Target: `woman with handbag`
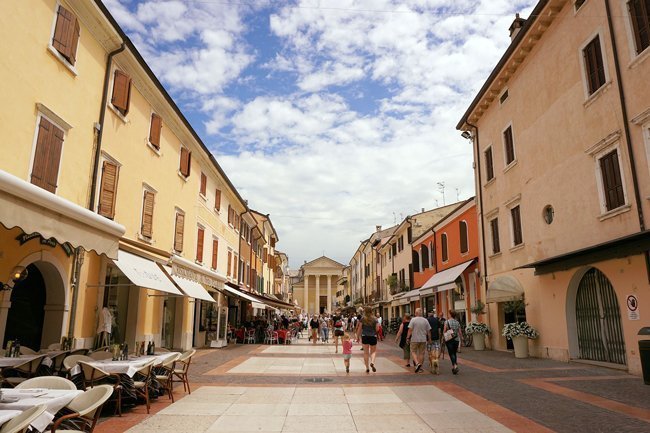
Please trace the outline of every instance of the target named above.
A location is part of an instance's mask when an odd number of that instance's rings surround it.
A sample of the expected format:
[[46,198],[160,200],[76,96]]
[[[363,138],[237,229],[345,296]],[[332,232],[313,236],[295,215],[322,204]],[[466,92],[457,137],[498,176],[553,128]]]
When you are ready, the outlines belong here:
[[362,349],[364,353],[364,361],[366,368],[366,373],[369,373],[370,369],[374,372],[376,372],[376,368],[374,364],[376,356],[377,342],[377,337],[379,326],[377,319],[374,316],[370,307],[366,306],[364,309],[364,313],[362,319],[358,322],[356,331],[357,339],[361,338],[362,345]]
[[336,315],[332,318],[334,329],[334,337],[335,349],[335,353],[339,353],[338,352],[339,337],[343,337],[344,333],[344,326],[343,321],[341,317],[337,315]]
[[452,374],[457,374],[459,370],[457,362],[457,353],[461,338],[462,338],[461,326],[457,319],[457,313],[454,311],[450,311],[450,318],[444,322],[443,335],[452,366]]

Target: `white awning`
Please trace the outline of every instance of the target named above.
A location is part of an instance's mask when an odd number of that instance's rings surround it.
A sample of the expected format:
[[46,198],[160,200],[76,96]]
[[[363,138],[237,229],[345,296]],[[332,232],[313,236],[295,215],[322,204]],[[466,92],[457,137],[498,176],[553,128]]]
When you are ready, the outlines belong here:
[[199,283],[214,287],[221,290],[228,278],[210,269],[208,269],[193,262],[173,254],[168,263],[171,267],[171,271],[170,275],[177,276]]
[[180,288],[186,295],[193,298],[202,300],[210,302],[216,302],[214,299],[206,290],[202,285],[194,281],[174,275],[172,275],[172,267],[164,266],[166,272],[170,275],[172,279]]
[[8,173],[0,169],[0,222],[8,229],[18,227],[27,234],[39,233],[44,239],[54,238],[60,244],[68,242],[74,247],[82,247],[87,251],[94,251],[99,255],[104,254],[108,257],[114,259],[118,257],[118,247],[119,239],[125,234],[125,228],[121,225],[101,216],[91,211]]
[[524,294],[524,289],[516,278],[508,275],[504,275],[497,278],[490,282],[489,280],[487,294],[486,303],[515,301],[522,299]]
[[261,302],[257,299],[250,295],[246,293],[233,288],[228,285],[224,285],[224,289],[231,294],[241,299],[251,302],[253,308],[265,309],[267,305]]
[[134,285],[141,287],[160,291],[179,296],[184,296],[174,285],[170,279],[156,263],[151,260],[132,254],[122,250],[118,250],[118,259],[113,261],[115,264]]
[[471,260],[447,269],[446,269],[435,274],[424,284],[420,290],[433,289],[437,292],[448,290],[455,288],[455,281],[475,260]]

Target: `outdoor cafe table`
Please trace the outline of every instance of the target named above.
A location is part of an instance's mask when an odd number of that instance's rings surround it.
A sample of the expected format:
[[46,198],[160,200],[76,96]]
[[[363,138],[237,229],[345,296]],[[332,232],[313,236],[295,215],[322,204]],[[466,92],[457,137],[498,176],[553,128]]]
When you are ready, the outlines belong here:
[[38,389],[14,389],[2,388],[2,399],[0,399],[0,412],[7,411],[23,411],[41,404],[46,404],[46,409],[44,413],[30,424],[39,431],[43,432],[54,418],[56,413],[72,401],[75,397],[84,392],[80,390]]
[[[106,372],[110,373],[123,374],[131,378],[148,362],[155,359],[154,365],[159,364],[171,356],[178,354],[178,352],[165,352],[153,356],[149,355],[134,357],[129,357],[129,360],[114,361],[110,359],[92,361],[88,361],[89,364]],[[81,372],[81,371],[78,365],[73,368],[72,373],[73,375]]]
[[0,426],[12,419],[16,416],[20,414],[22,412],[19,410],[0,410]]

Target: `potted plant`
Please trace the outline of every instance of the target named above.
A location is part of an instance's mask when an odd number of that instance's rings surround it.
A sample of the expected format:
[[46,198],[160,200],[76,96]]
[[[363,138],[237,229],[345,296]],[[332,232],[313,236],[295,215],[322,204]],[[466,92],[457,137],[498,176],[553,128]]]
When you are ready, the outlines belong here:
[[516,358],[524,358],[528,357],[528,339],[536,339],[539,335],[538,331],[526,322],[517,322],[505,324],[502,331],[502,335],[512,340]]
[[485,335],[490,335],[491,331],[487,324],[479,322],[470,322],[465,329],[465,333],[474,337],[472,338],[474,350],[480,351],[485,349]]

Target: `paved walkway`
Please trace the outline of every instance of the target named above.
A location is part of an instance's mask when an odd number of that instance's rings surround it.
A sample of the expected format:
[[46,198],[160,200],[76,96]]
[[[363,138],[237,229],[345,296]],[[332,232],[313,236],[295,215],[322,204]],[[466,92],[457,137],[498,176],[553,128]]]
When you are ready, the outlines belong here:
[[514,359],[513,353],[464,349],[460,355],[461,373],[456,376],[451,374],[449,360],[443,359],[441,375],[433,375],[427,372],[416,374],[404,367],[400,349],[390,342],[380,343],[376,365],[378,372],[366,374],[361,351],[354,350],[350,374],[345,373],[341,354],[335,354],[333,346],[311,345],[303,339],[290,346],[237,345],[221,349],[199,351],[191,366],[192,394],[182,393],[182,387],[176,389],[176,403],[172,404],[165,397],[153,402],[150,416],[140,406],[121,417],[104,418],[95,431],[99,433],[136,432],[146,433],[261,432],[396,432],[403,431],[442,432],[527,432],[650,432],[650,388],[639,378],[620,371],[577,363],[563,363],[539,359]]

